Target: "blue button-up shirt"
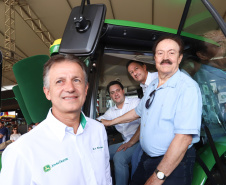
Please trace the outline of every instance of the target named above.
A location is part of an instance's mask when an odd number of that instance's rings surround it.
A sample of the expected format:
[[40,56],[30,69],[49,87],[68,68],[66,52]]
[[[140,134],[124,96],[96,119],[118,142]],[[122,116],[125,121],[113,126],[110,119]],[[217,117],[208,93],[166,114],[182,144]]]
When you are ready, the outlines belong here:
[[[201,117],[202,109],[202,102],[200,90],[197,83],[191,78],[178,70],[166,83],[159,87],[158,86],[158,79],[154,80],[149,86],[146,93],[139,104],[135,110],[137,114],[141,117],[141,125],[140,142],[143,149],[147,154],[153,157],[163,155],[165,154],[170,144],[174,138],[176,134],[191,134],[193,138],[192,144],[198,142],[200,138]],[[156,89],[153,100],[151,105],[148,110],[145,106],[146,101],[150,98],[149,94]]]

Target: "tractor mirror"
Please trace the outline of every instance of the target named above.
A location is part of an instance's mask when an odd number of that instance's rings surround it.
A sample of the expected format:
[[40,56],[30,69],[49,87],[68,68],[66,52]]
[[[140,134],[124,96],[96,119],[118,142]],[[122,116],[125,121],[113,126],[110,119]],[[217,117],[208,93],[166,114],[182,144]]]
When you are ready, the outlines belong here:
[[95,50],[97,44],[99,40],[100,34],[103,26],[106,13],[106,6],[103,4],[92,4],[84,5],[83,3],[83,5],[73,8],[68,20],[62,39],[61,44],[59,49],[59,53],[64,54],[73,54],[77,56],[84,56],[91,55]]

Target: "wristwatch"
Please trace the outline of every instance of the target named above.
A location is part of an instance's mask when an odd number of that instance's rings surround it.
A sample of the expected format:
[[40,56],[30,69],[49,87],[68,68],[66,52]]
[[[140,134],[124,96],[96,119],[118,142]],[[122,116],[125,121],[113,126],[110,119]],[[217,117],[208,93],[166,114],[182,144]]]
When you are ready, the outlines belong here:
[[155,172],[157,176],[157,178],[161,180],[165,180],[167,178],[164,173],[160,171],[157,169],[156,168]]

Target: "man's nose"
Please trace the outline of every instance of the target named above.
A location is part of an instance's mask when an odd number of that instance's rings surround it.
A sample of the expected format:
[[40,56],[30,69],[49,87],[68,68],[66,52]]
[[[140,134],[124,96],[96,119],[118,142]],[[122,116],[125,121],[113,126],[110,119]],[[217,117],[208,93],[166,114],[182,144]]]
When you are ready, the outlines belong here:
[[75,88],[72,81],[67,81],[65,85],[65,91],[72,92],[76,91],[75,90]]
[[168,53],[164,53],[163,58],[164,60],[169,59],[169,57]]

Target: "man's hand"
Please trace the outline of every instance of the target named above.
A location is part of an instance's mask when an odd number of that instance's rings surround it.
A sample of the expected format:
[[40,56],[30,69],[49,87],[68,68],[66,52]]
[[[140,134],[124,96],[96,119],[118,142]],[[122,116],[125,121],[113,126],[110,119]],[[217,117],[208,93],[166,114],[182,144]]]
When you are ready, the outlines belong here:
[[132,146],[133,146],[133,144],[129,142],[125,143],[120,146],[119,147],[116,152],[122,151],[120,150],[126,151],[126,149]]
[[145,185],[159,185],[163,184],[164,180],[162,180],[158,179],[155,173],[153,173],[151,177],[146,181]]
[[[180,134],[176,134],[169,147],[163,158],[157,167],[158,170],[164,169],[164,171],[163,171],[166,176],[169,176],[174,170],[178,165],[184,157],[189,145],[191,144],[192,140],[192,136],[190,135]],[[151,177],[146,181],[145,185],[161,185],[164,181],[158,179],[155,173],[153,173]]]
[[112,120],[108,120],[102,119],[99,121],[106,126],[110,126],[113,125],[112,122]]

